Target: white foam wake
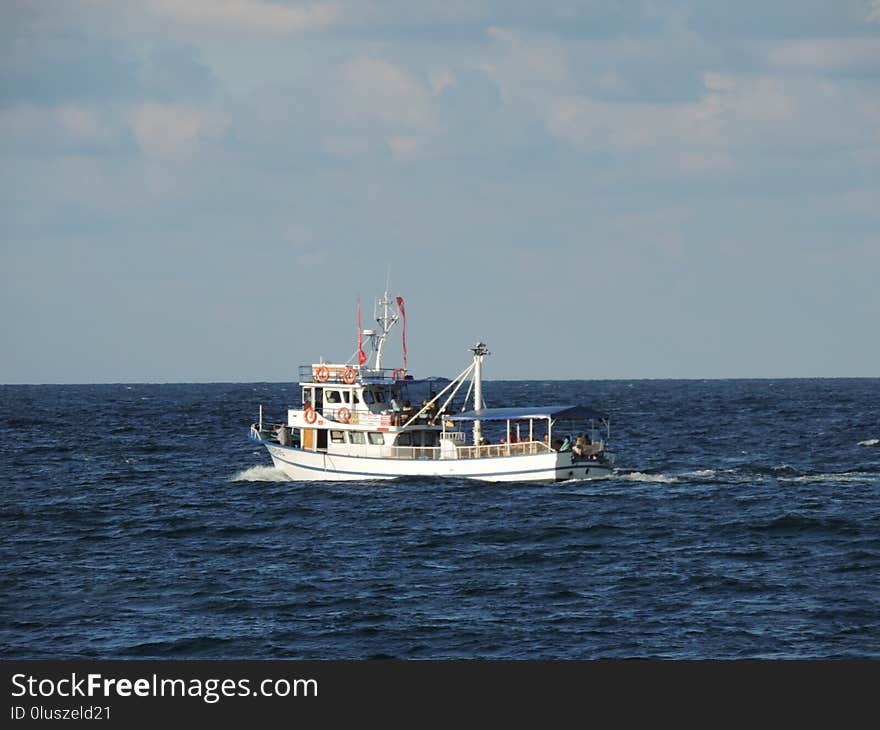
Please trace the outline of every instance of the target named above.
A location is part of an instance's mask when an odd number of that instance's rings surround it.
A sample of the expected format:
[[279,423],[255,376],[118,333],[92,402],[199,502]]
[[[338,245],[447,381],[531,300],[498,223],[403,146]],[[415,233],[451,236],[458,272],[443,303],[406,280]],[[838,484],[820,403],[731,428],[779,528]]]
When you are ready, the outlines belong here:
[[677,483],[679,480],[675,477],[662,474],[650,474],[639,472],[630,472],[632,473],[616,474],[615,477],[622,480],[641,482],[660,483]]
[[713,469],[705,469],[688,472],[683,473],[679,476],[687,478],[711,478],[716,475],[716,471]]
[[252,481],[283,482],[290,480],[280,469],[273,467],[258,465],[237,473],[232,477],[231,481]]
[[870,439],[862,441],[857,444],[860,446],[875,446],[880,445],[880,439],[874,438],[876,439]]
[[784,482],[810,483],[835,481],[840,482],[872,482],[878,480],[878,475],[873,473],[855,472],[845,472],[843,473],[830,473],[811,475],[805,475],[794,477],[779,477],[777,481]]

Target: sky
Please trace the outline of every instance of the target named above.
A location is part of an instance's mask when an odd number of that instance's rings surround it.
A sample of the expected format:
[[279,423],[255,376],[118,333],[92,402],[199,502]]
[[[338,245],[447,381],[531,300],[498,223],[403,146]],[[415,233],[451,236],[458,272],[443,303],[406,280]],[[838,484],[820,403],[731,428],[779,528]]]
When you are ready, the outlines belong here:
[[[880,0],[768,0],[710,4],[699,0],[572,0],[320,1],[246,0],[4,0],[0,7],[0,383],[295,381],[299,364],[348,358],[355,351],[357,298],[368,316],[389,275],[392,292],[406,298],[409,370],[417,376],[455,375],[469,363],[468,347],[479,338],[489,344],[486,379],[586,379],[880,376]],[[395,336],[386,364],[398,364],[400,345]]]

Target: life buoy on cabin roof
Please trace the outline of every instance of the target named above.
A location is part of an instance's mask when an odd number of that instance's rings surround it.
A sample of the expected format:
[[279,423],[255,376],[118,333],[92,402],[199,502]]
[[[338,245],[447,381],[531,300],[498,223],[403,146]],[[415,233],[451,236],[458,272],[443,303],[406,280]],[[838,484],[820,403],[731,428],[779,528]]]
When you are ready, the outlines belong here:
[[406,375],[406,371],[402,368],[397,368],[393,370],[392,376],[393,380],[398,381],[396,380],[401,380],[405,379]]
[[353,367],[347,367],[343,373],[342,378],[343,382],[350,385],[355,383],[357,378],[357,373]]
[[315,379],[320,383],[327,382],[330,376],[330,372],[328,367],[322,365],[316,369],[315,374]]

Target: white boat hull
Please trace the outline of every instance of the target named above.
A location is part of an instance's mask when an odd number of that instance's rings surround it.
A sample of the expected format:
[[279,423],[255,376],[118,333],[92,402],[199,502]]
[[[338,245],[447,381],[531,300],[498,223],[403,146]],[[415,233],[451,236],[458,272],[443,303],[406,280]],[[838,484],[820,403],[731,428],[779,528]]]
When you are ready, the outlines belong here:
[[536,454],[454,459],[409,459],[351,456],[277,445],[263,441],[276,467],[293,481],[356,481],[413,477],[442,477],[463,478],[494,482],[557,481],[572,479],[589,479],[607,477],[612,473],[612,466],[595,461],[573,460],[571,452],[548,452]]

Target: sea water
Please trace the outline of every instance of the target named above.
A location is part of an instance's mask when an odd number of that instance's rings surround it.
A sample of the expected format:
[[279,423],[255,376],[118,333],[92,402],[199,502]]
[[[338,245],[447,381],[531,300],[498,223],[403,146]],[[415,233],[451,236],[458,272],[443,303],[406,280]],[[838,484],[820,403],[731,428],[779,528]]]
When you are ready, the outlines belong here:
[[5,658],[598,658],[602,657],[737,658],[880,657],[880,379],[809,380],[488,382],[484,393],[489,406],[583,402],[610,413],[618,470],[610,479],[542,484],[498,484],[432,479],[367,482],[291,482],[273,468],[266,451],[246,438],[261,403],[268,421],[279,421],[298,398],[291,384],[1,386],[0,403],[3,496],[0,549],[0,654]]

